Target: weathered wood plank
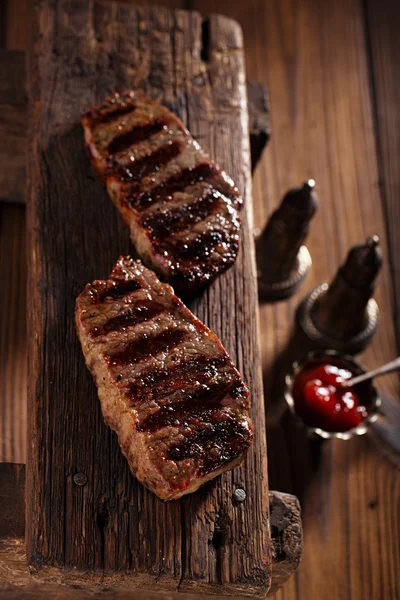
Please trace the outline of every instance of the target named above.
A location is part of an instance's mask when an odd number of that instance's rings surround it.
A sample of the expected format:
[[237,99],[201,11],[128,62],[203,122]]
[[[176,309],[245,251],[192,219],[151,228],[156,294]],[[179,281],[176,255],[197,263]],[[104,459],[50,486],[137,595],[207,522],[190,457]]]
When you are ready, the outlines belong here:
[[[30,575],[26,566],[26,556],[24,538],[2,538],[0,542],[0,593],[2,600],[41,600],[46,597],[52,600],[91,600],[96,597],[105,600],[204,600],[204,595],[173,592],[164,593],[156,590],[124,589],[111,589],[103,585],[82,587],[80,580],[71,581],[71,585],[61,585],[57,581],[51,582],[38,581]],[[223,600],[227,600],[227,596],[218,596]],[[243,600],[243,597],[237,597],[237,600]]]
[[0,146],[0,200],[15,202],[24,202],[26,191],[26,147],[28,120],[25,67],[25,53],[21,51],[0,50],[0,138],[2,142]]
[[[150,585],[165,589],[193,590],[264,595],[269,588],[271,555],[268,519],[268,490],[263,400],[257,328],[257,304],[253,247],[250,230],[251,188],[245,80],[240,29],[231,21],[218,16],[210,19],[209,64],[202,61],[201,17],[197,14],[156,9],[136,9],[115,3],[53,2],[38,2],[39,35],[29,81],[34,123],[29,167],[30,193],[28,208],[30,280],[29,329],[29,396],[31,452],[28,463],[27,533],[29,561],[43,576],[57,576],[52,567],[68,567],[114,572],[106,580],[136,587]],[[117,255],[131,251],[128,234],[86,161],[78,118],[90,103],[100,100],[110,89],[127,86],[142,87],[153,97],[173,104],[195,136],[236,180],[246,200],[240,255],[236,265],[192,305],[196,313],[219,335],[249,383],[253,401],[252,416],[257,433],[256,442],[243,467],[212,482],[194,496],[179,502],[164,504],[133,480],[112,433],[103,425],[96,393],[79,349],[73,323],[74,299],[87,281],[107,275]],[[246,488],[247,501],[235,507],[231,496],[238,482]],[[85,474],[88,483],[80,488],[72,479],[77,472]]]
[[[26,462],[26,349],[25,328],[19,336],[21,321],[18,311],[13,311],[15,297],[5,293],[0,309],[3,326],[0,332],[0,345],[6,357],[2,373],[2,386],[3,392],[0,403],[0,412],[2,416],[2,433],[0,449],[0,461]],[[3,143],[0,150],[2,166],[0,179],[6,179],[2,189],[5,197],[0,199],[11,203],[14,199],[20,202],[25,202],[26,183],[25,168],[21,160],[28,143],[27,137],[28,105],[26,91],[25,54],[19,51],[0,51],[0,106],[6,104],[9,108],[9,113],[14,114],[6,123],[0,122]],[[19,282],[16,296],[21,303],[20,307],[24,306],[25,291],[19,292],[24,284],[25,262],[25,230],[25,214],[23,210],[14,210],[11,206],[3,207],[4,234],[1,243],[3,260],[2,265],[2,280],[10,276],[9,265],[13,264],[11,279]],[[251,155],[252,167],[256,164],[269,138],[269,105],[265,85],[254,81],[247,84],[249,115]],[[8,234],[9,228],[7,215],[12,215],[17,221],[20,233],[14,238]],[[19,158],[13,153],[9,153],[8,149],[13,146],[13,136],[17,133]],[[14,125],[19,119],[19,113],[24,114],[24,126],[18,127],[17,132]],[[9,57],[13,68],[2,68],[2,64],[7,66]],[[14,315],[15,322],[10,328],[10,315]],[[15,336],[15,342],[11,343],[7,335]],[[15,244],[15,239],[22,240],[22,244]],[[13,410],[8,410],[11,405]]]
[[[187,88],[188,110],[191,129],[196,137],[235,178],[247,201],[247,210],[243,217],[243,227],[241,239],[241,254],[233,270],[219,279],[208,291],[208,298],[193,303],[195,312],[204,322],[212,322],[246,380],[252,382],[253,416],[255,405],[263,399],[262,382],[258,379],[257,366],[260,362],[257,340],[253,337],[257,327],[257,291],[254,278],[252,227],[250,210],[251,192],[247,112],[245,108],[245,81],[241,32],[230,20],[212,17],[205,25],[206,46],[202,49],[208,60],[208,75],[202,71],[200,57],[202,48],[199,39],[195,51],[195,61],[187,75],[187,80],[197,84]],[[250,469],[248,464],[222,476],[220,486],[207,496],[204,510],[198,511],[200,497],[194,496],[186,498],[186,529],[192,532],[186,555],[186,574],[180,589],[190,590],[196,587],[206,590],[208,574],[211,568],[212,576],[217,580],[229,582],[234,572],[241,572],[243,592],[257,593],[256,586],[266,586],[267,564],[260,562],[260,551],[266,543],[264,536],[268,528],[262,497],[264,492],[259,495],[257,489],[266,485],[266,449],[263,445],[262,435],[264,424],[262,417],[254,422],[258,434],[257,449]],[[237,506],[232,505],[232,490],[237,485],[243,486],[249,496],[244,504]],[[205,545],[209,519],[214,521],[211,544]],[[235,548],[238,539],[241,539],[244,561]],[[258,538],[251,533],[254,526],[262,536]],[[230,592],[235,593],[233,586],[224,585]],[[248,558],[258,556],[252,565]],[[231,138],[236,130],[235,144]],[[231,313],[236,306],[236,317]],[[214,125],[210,132],[210,121]]]
[[25,212],[22,206],[0,203],[0,286],[1,290],[0,335],[0,462],[7,461],[24,462],[26,457],[27,394],[26,390],[27,376],[26,331],[26,260],[25,227]]
[[372,63],[372,74],[376,117],[377,121],[377,140],[379,177],[388,233],[388,242],[390,250],[390,264],[394,287],[395,322],[396,330],[397,348],[400,349],[400,201],[400,168],[399,164],[400,148],[400,87],[398,73],[400,62],[400,41],[398,30],[400,19],[400,4],[394,0],[385,0],[381,2],[374,0],[366,0],[367,31]]
[[[28,117],[28,102],[26,90],[25,53],[21,51],[0,50],[0,136],[2,143],[0,150],[0,162],[2,166],[0,173],[0,201],[15,202],[25,202],[26,188],[26,157]],[[270,137],[269,103],[266,85],[255,81],[247,82],[247,89],[252,170],[254,169]]]
[[289,494],[274,492],[270,492],[270,513],[271,535],[273,546],[273,558],[272,585],[269,593],[272,594],[278,591],[288,580],[293,574],[299,565],[303,550],[302,530],[301,521],[299,518],[300,504],[297,498]]
[[[7,584],[11,587],[16,584],[20,586],[28,587],[31,592],[36,587],[35,582],[28,574],[26,567],[25,553],[21,549],[22,544],[15,545],[14,538],[22,538],[24,534],[25,522],[25,465],[5,463],[0,463],[0,496],[2,512],[0,516],[0,537],[7,538],[0,552],[0,589]],[[272,584],[271,593],[285,583],[299,563],[302,552],[302,531],[300,509],[297,499],[293,496],[273,491],[269,493],[269,500],[271,520],[271,536],[273,563]],[[18,571],[18,576],[11,577],[6,568],[16,561],[12,548],[17,548],[17,556],[21,558],[21,564],[14,565],[14,569]],[[115,590],[110,590],[109,595],[115,594]],[[182,598],[181,592],[174,597]],[[60,589],[54,588],[60,594]],[[6,550],[8,544],[8,554]]]

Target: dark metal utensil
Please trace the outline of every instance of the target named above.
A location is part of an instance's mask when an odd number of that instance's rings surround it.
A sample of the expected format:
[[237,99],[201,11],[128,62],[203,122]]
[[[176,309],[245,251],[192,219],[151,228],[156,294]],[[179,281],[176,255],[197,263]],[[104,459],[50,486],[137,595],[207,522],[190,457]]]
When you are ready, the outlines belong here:
[[400,356],[392,361],[381,366],[373,370],[344,381],[340,386],[341,388],[354,386],[355,385],[375,378],[392,372],[396,370],[400,369]]

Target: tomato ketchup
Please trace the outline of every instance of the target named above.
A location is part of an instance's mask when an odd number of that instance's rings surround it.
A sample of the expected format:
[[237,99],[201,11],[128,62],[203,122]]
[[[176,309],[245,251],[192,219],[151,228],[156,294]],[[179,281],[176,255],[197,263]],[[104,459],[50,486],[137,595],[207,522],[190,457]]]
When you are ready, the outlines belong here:
[[296,411],[307,425],[320,428],[328,432],[344,432],[359,426],[368,416],[367,406],[372,396],[372,388],[370,382],[348,387],[341,387],[343,383],[358,374],[351,370],[351,366],[344,361],[336,360],[332,357],[309,361],[296,376],[293,385],[292,394]]

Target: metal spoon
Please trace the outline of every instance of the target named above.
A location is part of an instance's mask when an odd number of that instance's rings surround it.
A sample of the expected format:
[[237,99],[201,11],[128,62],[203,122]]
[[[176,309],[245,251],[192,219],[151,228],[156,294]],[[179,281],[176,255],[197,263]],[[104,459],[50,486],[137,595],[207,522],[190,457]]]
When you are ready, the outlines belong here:
[[354,386],[355,385],[394,371],[400,369],[400,356],[392,361],[383,365],[378,368],[347,380],[344,380],[340,385],[341,388]]

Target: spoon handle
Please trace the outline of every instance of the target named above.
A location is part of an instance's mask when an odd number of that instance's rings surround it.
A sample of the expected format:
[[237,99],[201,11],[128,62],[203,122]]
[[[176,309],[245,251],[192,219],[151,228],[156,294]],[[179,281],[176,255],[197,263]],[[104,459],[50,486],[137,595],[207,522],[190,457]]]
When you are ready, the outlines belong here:
[[392,361],[376,369],[360,375],[350,379],[344,382],[344,387],[349,387],[363,382],[388,373],[400,369],[400,356]]

